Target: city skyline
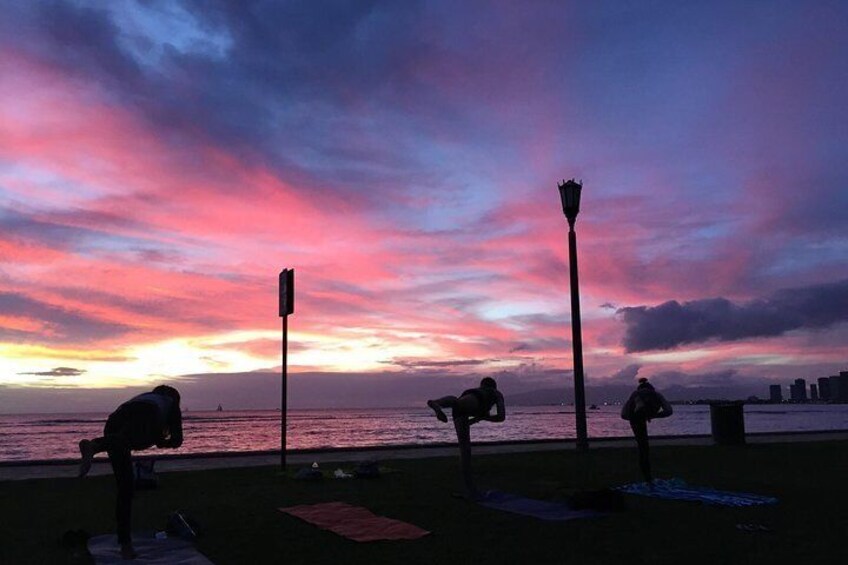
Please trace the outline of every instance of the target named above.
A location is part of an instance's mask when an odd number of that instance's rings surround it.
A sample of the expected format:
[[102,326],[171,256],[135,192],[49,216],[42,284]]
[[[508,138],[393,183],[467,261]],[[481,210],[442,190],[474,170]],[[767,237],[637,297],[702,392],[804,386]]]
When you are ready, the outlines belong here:
[[269,408],[281,351],[276,285],[280,268],[296,269],[297,308],[289,324],[289,378],[313,379],[307,393],[332,404],[345,383],[385,382],[386,401],[438,387],[495,375],[515,394],[570,384],[571,354],[566,229],[555,185],[563,178],[581,178],[584,186],[578,230],[584,355],[588,387],[633,385],[640,375],[665,388],[761,390],[776,380],[844,371],[848,324],[846,121],[848,117],[848,7],[838,2],[637,6],[626,3],[340,3],[324,8],[308,3],[108,2],[3,2],[0,44],[0,412],[86,406],[100,397],[107,407],[123,388],[145,388],[164,381],[184,387],[214,406],[228,395],[248,407]]

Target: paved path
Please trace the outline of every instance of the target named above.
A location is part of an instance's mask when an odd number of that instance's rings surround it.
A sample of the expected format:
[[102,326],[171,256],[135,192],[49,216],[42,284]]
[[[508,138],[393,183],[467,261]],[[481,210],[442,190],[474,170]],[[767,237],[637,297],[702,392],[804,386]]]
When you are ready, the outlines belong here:
[[[392,460],[457,456],[455,445],[442,444],[433,446],[399,446],[370,449],[294,450],[287,455],[287,463],[291,466],[300,466],[314,462],[321,464],[369,460]],[[160,473],[197,470],[280,465],[280,452],[262,452],[260,453],[156,456],[156,471]],[[48,478],[68,478],[76,476],[78,466],[76,461],[64,460],[47,462],[0,462],[0,481]],[[575,450],[574,440],[559,441],[536,441],[475,444],[473,450],[476,455],[565,450]],[[848,441],[847,431],[758,434],[747,434],[746,439],[749,444],[806,442],[811,441]],[[713,445],[712,436],[670,436],[651,438],[651,446],[682,445]],[[632,448],[636,445],[631,438],[590,438],[590,449]],[[107,460],[97,458],[89,475],[97,476],[112,473]]]

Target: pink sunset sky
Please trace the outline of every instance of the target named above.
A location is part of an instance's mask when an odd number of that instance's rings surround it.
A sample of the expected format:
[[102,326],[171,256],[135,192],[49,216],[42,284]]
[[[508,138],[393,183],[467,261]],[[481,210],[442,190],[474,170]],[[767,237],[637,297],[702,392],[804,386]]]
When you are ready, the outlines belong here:
[[848,371],[848,5],[842,2],[697,3],[565,2],[253,2],[1,2],[0,46],[0,412],[108,409],[130,389],[168,382],[187,390],[186,405],[267,408],[279,406],[280,320],[277,316],[277,273],[284,267],[296,269],[296,312],[290,320],[289,359],[295,407],[367,403],[356,387],[387,405],[452,392],[485,375],[499,376],[507,393],[570,385],[572,364],[566,232],[556,181],[573,177],[584,181],[578,236],[585,364],[589,386],[632,385],[637,375],[678,390],[729,387],[766,394],[767,384]]

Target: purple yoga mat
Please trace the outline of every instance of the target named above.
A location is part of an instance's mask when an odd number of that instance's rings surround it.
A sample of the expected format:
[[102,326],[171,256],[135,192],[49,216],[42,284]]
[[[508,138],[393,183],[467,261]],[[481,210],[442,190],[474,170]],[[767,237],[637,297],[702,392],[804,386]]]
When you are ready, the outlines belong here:
[[563,503],[546,501],[527,498],[521,496],[495,491],[488,491],[476,502],[485,507],[532,517],[548,521],[563,521],[591,517],[602,516],[598,512],[586,510],[575,510]]

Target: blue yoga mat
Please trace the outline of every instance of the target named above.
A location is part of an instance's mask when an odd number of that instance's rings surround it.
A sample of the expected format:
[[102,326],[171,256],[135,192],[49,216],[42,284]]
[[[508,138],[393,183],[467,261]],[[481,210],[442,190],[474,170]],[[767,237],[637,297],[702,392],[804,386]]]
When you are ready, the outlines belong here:
[[533,499],[497,491],[488,491],[477,502],[482,506],[494,509],[532,517],[543,520],[552,521],[562,521],[603,515],[597,512],[585,510],[575,510],[563,503],[553,502]]
[[88,548],[96,565],[214,565],[211,561],[198,551],[190,542],[177,538],[170,537],[163,539],[156,539],[152,532],[133,532],[133,544],[139,556],[134,560],[130,561],[121,559],[117,537],[113,534],[96,536],[88,539]]
[[698,501],[705,504],[737,507],[775,504],[779,501],[774,497],[752,494],[716,490],[708,487],[701,487],[689,485],[682,480],[677,478],[665,480],[655,480],[652,486],[647,483],[633,483],[616,488],[618,490],[626,493],[659,498],[677,500]]

